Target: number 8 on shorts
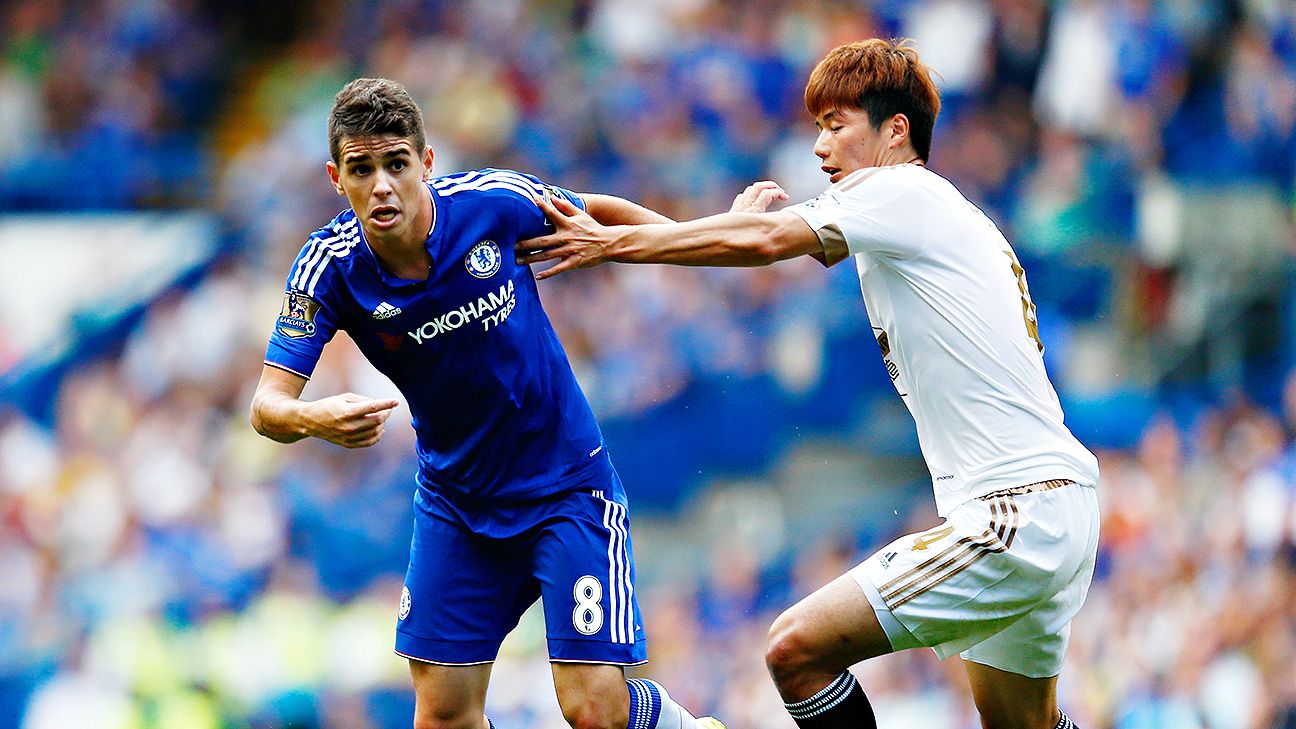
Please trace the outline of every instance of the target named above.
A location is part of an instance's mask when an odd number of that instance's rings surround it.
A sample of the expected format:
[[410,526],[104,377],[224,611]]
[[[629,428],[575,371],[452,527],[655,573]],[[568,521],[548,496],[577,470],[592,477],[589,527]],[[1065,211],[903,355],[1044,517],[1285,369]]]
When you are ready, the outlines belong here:
[[572,622],[575,629],[583,635],[595,635],[603,625],[603,611],[600,604],[603,594],[602,584],[597,578],[591,575],[584,575],[574,583],[573,594],[576,603],[572,615]]

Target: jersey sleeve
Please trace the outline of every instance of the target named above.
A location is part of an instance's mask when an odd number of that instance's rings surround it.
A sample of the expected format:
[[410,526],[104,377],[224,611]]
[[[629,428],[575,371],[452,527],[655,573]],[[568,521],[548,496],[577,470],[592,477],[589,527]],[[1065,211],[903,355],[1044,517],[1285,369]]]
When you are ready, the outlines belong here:
[[338,324],[329,301],[327,286],[329,280],[327,276],[314,280],[302,275],[303,270],[309,273],[311,247],[309,243],[294,265],[287,281],[280,312],[270,336],[264,363],[310,379],[324,346],[336,333]]
[[786,209],[802,218],[817,234],[823,247],[823,263],[830,266],[851,255],[865,253],[884,259],[908,259],[920,255],[925,247],[923,211],[915,206],[915,195],[909,194],[911,185],[894,185],[895,177],[877,173],[857,179],[847,178],[815,198]]
[[573,191],[544,183],[534,176],[521,173],[511,173],[520,178],[520,186],[530,192],[529,196],[518,195],[516,209],[517,239],[522,240],[542,236],[553,232],[553,228],[541,209],[535,204],[535,198],[551,199],[556,196],[561,196],[581,209],[585,211],[586,205],[583,199]]

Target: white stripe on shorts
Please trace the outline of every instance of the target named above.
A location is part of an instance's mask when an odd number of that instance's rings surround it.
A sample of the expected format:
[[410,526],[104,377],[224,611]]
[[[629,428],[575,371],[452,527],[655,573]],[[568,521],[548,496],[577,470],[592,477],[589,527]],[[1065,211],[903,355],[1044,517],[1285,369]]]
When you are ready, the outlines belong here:
[[634,644],[634,638],[632,601],[633,589],[630,579],[630,565],[627,548],[626,510],[623,506],[611,500],[605,500],[604,525],[609,531],[608,555],[609,561],[609,604],[610,638],[613,643]]

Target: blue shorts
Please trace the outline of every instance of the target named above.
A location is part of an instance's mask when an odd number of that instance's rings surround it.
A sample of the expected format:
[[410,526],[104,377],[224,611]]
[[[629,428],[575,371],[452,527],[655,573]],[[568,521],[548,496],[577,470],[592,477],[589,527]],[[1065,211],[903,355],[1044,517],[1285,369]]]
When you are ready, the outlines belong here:
[[419,486],[415,496],[415,520],[409,565],[399,608],[395,649],[399,655],[426,662],[456,666],[494,662],[503,638],[516,626],[521,615],[538,598],[542,598],[551,661],[634,665],[646,662],[646,644],[634,588],[634,572],[626,499],[615,473],[607,491],[582,490],[564,493],[545,500],[507,505],[470,505]]

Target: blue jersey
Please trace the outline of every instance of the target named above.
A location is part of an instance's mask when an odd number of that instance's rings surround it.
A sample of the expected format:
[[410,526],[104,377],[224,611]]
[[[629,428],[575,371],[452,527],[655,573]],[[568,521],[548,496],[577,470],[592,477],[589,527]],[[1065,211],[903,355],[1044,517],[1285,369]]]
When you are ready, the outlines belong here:
[[433,225],[425,244],[433,262],[426,282],[399,279],[384,269],[368,245],[354,211],[348,209],[310,236],[288,276],[283,309],[270,339],[265,363],[309,378],[324,346],[339,329],[347,332],[370,362],[394,382],[409,403],[417,436],[420,484],[444,495],[484,504],[528,500],[592,485],[602,488],[613,475],[602,435],[541,304],[530,268],[515,264],[514,242],[553,231],[532,197],[558,194],[583,207],[577,195],[513,171],[488,169],[440,177],[428,183],[433,205]]

